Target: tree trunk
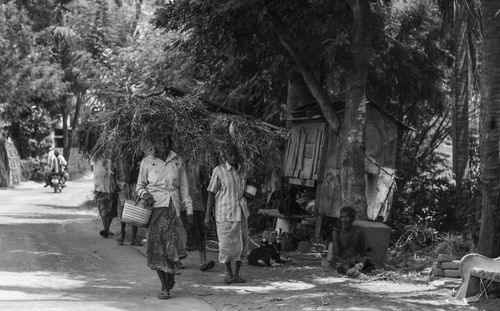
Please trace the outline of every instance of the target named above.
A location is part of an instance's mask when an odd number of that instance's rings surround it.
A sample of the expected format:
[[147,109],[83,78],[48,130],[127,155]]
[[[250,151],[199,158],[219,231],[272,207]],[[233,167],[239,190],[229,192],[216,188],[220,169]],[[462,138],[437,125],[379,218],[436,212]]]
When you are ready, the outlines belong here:
[[340,135],[342,164],[341,172],[342,194],[342,205],[349,205],[355,208],[360,219],[367,219],[366,186],[364,160],[364,132],[366,121],[366,89],[369,60],[369,52],[371,44],[370,17],[370,5],[368,0],[351,0],[347,2],[353,13],[353,40],[351,44],[352,57],[347,76],[346,89],[346,106],[343,124],[339,119],[326,90],[299,53],[293,46],[294,39],[278,16],[273,15],[274,31],[283,46],[293,58],[302,77],[310,92],[318,103],[334,135]]
[[489,257],[496,257],[500,255],[500,238],[499,234],[500,220],[500,165],[499,150],[500,128],[500,52],[500,37],[497,33],[500,29],[500,17],[496,15],[500,10],[500,0],[481,0],[481,7],[483,22],[483,42],[481,58],[481,112],[480,141],[481,163],[482,198],[481,226],[478,247],[478,252]]
[[68,161],[70,160],[71,152],[71,148],[74,144],[75,142],[79,124],[79,120],[81,108],[83,101],[83,95],[80,93],[78,93],[76,99],[76,103],[73,117],[71,125],[71,134],[69,138],[69,149],[67,153],[67,158],[65,155],[65,159]]
[[340,136],[342,144],[341,163],[342,198],[343,206],[349,205],[355,209],[359,218],[363,219],[367,218],[366,184],[364,160],[365,150],[366,100],[366,91],[367,79],[371,41],[371,35],[370,24],[371,18],[370,5],[368,0],[352,0],[347,2],[352,10],[353,18],[353,38],[351,44],[351,66],[347,69],[346,86],[346,104],[345,113]]
[[66,160],[68,160],[70,152],[69,149],[70,149],[69,140],[68,120],[69,116],[68,117],[67,107],[67,103],[65,103],[61,109],[62,120],[63,138],[63,155]]
[[[296,94],[296,88],[293,82],[292,83],[292,78],[289,78],[288,82],[287,93],[287,100],[286,104],[287,114],[291,114],[291,112],[295,110],[298,106],[298,102]],[[287,119],[289,118],[287,116],[286,125],[287,128],[291,128],[293,122]]]
[[291,55],[294,60],[299,72],[301,73],[302,77],[310,92],[314,97],[318,103],[326,120],[335,133],[339,131],[341,124],[341,122],[332,104],[327,92],[320,82],[318,78],[315,76],[313,71],[293,45],[294,39],[279,17],[274,14],[270,13],[273,16],[274,32],[287,52]]
[[7,187],[11,186],[9,180],[10,170],[9,159],[4,139],[0,137],[0,187]]
[[136,34],[137,28],[142,10],[142,0],[135,0],[135,14],[134,21],[132,24],[132,30],[131,32],[134,37]]
[[457,5],[455,9],[454,24],[454,47],[455,53],[453,86],[454,96],[453,122],[452,126],[453,140],[453,168],[456,182],[458,186],[466,176],[468,170],[469,154],[469,102],[471,98],[471,61],[469,51],[469,38],[470,34],[468,30],[467,12],[464,7]]

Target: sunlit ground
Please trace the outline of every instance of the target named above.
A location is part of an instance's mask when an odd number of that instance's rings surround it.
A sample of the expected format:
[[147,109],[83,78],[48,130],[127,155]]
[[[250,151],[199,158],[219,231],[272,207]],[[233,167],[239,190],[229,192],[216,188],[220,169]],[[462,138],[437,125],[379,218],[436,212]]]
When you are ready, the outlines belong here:
[[20,253],[38,256],[62,256],[63,254],[59,252],[40,251],[36,251],[18,250],[11,250],[10,253]]
[[[233,284],[225,286],[203,286],[203,287],[215,290],[231,291],[239,294],[260,293],[268,293],[274,291],[298,291],[311,289],[316,287],[316,285],[308,283],[301,281],[279,281],[275,282],[264,282],[259,285],[237,285]],[[202,287],[202,285],[193,285],[193,287]]]
[[[327,305],[320,307],[306,307],[302,309],[306,311],[310,310],[314,310],[335,311],[379,311],[383,310],[383,309],[368,307],[348,307],[336,308],[332,307]],[[398,309],[394,309],[395,311]]]
[[67,219],[47,218],[36,218],[18,217],[14,218],[2,216],[0,216],[0,224],[7,225],[31,224],[64,224],[78,222],[83,222],[93,218],[71,218]]
[[410,293],[415,294],[415,292],[433,290],[437,289],[433,285],[417,284],[410,284],[400,283],[384,282],[376,281],[374,282],[370,282],[356,283],[350,284],[353,288],[368,292],[379,293],[389,293],[393,294],[400,293]]
[[[94,209],[79,209],[62,206],[53,206],[53,207],[41,205],[32,205],[27,207],[21,207],[14,210],[0,210],[0,224],[8,225],[31,224],[61,224],[86,221],[96,218],[98,212]],[[37,212],[33,212],[34,209]]]
[[[72,299],[79,300],[79,296],[73,293],[69,294],[67,292],[82,288],[109,289],[130,289],[136,282],[129,282],[129,286],[117,286],[106,284],[110,281],[105,278],[91,279],[91,283],[86,277],[80,277],[64,273],[42,271],[24,272],[14,272],[0,271],[0,301],[10,300],[14,300],[65,299]],[[39,290],[39,292],[33,292],[33,288]],[[21,291],[24,289],[31,292]]]
[[332,276],[328,277],[318,277],[313,279],[314,284],[315,283],[322,284],[335,284],[347,282],[348,280],[350,280],[345,277],[337,277]]

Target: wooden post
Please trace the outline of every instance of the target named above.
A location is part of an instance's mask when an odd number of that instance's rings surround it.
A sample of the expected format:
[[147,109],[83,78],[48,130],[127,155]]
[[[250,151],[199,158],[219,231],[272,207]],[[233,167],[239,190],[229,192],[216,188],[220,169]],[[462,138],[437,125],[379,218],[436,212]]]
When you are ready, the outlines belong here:
[[313,242],[317,243],[321,241],[321,232],[322,216],[322,212],[320,209],[320,197],[322,194],[321,187],[324,181],[326,175],[324,172],[326,164],[327,152],[329,148],[330,136],[331,129],[328,127],[324,127],[324,138],[320,152],[321,152],[321,156],[319,160],[318,167],[318,178],[316,183],[315,206],[315,214],[316,218]]

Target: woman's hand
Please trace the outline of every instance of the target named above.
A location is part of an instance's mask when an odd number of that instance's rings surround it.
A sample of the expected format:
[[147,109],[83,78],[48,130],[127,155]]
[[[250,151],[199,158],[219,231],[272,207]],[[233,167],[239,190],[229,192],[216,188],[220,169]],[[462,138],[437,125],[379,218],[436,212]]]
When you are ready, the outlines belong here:
[[154,206],[155,201],[153,197],[150,193],[146,192],[143,196],[143,200],[145,201],[145,205],[148,207],[150,207]]

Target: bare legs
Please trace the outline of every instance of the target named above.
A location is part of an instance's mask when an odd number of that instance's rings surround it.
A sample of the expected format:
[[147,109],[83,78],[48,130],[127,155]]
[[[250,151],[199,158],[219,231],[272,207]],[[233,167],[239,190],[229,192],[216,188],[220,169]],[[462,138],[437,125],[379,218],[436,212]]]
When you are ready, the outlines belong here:
[[225,263],[226,269],[226,273],[225,282],[226,284],[230,284],[232,282],[233,276],[233,272],[231,264],[231,262],[227,262]]
[[247,281],[240,276],[241,261],[236,261],[235,263],[235,267],[234,274],[232,269],[231,262],[229,262],[225,263],[226,269],[226,273],[225,282],[226,284],[235,283],[244,283]]
[[166,272],[161,270],[157,270],[157,273],[161,283],[161,291],[162,292],[158,293],[158,299],[168,299],[170,295],[169,294],[169,288],[168,277]]
[[[122,222],[121,223],[121,231],[120,236],[117,240],[118,244],[120,245],[124,245],[124,243],[126,232],[126,223]],[[137,237],[137,235],[138,227],[134,226],[132,226],[132,232],[131,245],[142,245],[140,242],[136,241]]]
[[201,265],[206,264],[207,261],[206,256],[206,251],[202,250],[199,251],[200,263]]
[[170,296],[169,291],[173,288],[175,283],[174,276],[172,273],[168,273],[162,270],[156,270],[161,283],[161,291],[158,295],[158,299],[168,299]]
[[167,279],[166,272],[161,270],[156,270],[161,283],[162,288],[162,292],[167,291],[168,291],[167,283]]
[[98,233],[105,238],[107,238],[110,234],[110,233],[109,229],[113,218],[108,215],[101,217],[101,218],[103,226],[103,230],[102,230]]

